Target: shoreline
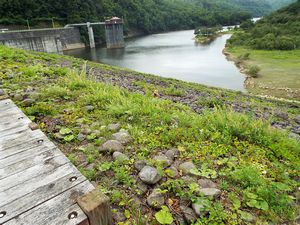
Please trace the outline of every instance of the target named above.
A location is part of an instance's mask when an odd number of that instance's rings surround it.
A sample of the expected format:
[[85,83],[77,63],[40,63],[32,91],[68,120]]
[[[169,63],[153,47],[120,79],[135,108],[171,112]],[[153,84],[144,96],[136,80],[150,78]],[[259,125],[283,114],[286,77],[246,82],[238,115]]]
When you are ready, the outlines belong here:
[[225,47],[222,52],[226,57],[227,60],[230,61],[234,62],[235,65],[239,70],[245,77],[244,86],[245,88],[248,92],[248,94],[261,97],[268,99],[272,99],[280,101],[297,103],[299,105],[300,101],[296,99],[292,98],[281,97],[277,97],[273,94],[269,95],[261,94],[255,94],[251,93],[251,88],[257,88],[262,92],[267,89],[268,90],[274,90],[274,91],[278,90],[282,90],[286,92],[287,93],[291,92],[293,94],[297,94],[298,92],[291,89],[287,87],[281,88],[271,88],[264,85],[255,83],[255,79],[258,79],[250,76],[247,72],[247,67],[246,63],[242,60],[241,61],[237,60],[233,53],[232,53],[227,49],[229,48],[225,46]]

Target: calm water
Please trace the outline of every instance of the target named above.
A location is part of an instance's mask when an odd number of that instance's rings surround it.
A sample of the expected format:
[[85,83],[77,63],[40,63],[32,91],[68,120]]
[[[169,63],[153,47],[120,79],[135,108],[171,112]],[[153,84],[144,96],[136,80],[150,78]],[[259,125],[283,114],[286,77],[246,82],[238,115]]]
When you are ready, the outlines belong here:
[[73,56],[103,63],[127,68],[142,72],[159,75],[165,77],[169,77],[191,82],[195,82],[212,86],[244,91],[243,83],[245,78],[236,67],[233,62],[228,62],[222,52],[226,42],[230,35],[224,35],[207,45],[196,45],[193,39],[193,30],[182,31],[151,35],[127,40],[125,49],[108,49],[101,47],[92,50],[88,49],[72,50],[64,53]]

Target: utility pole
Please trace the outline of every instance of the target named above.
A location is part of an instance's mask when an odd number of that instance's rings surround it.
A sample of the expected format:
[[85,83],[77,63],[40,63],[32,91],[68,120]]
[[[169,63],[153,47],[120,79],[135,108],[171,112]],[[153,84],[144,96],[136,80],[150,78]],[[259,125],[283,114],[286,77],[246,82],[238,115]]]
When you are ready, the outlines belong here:
[[30,26],[28,18],[27,21],[26,19],[27,23],[28,30],[30,30]]

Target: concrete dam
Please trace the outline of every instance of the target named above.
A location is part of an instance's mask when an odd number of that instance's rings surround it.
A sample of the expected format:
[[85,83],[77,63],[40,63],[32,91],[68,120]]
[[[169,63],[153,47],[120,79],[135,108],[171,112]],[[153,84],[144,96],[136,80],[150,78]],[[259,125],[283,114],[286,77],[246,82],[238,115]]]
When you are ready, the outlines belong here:
[[122,48],[126,45],[124,44],[123,27],[123,20],[114,16],[113,18],[104,22],[90,23],[73,24],[69,24],[62,28],[36,29],[30,30],[10,31],[0,32],[0,44],[2,44],[11,47],[19,48],[27,50],[42,52],[53,53],[58,53],[62,54],[66,50],[82,48],[86,47],[82,41],[78,27],[84,26],[88,27],[87,28],[89,39],[89,45],[91,48],[95,48],[95,43],[93,31],[93,26],[98,25],[104,25],[105,27],[106,38],[107,48]]

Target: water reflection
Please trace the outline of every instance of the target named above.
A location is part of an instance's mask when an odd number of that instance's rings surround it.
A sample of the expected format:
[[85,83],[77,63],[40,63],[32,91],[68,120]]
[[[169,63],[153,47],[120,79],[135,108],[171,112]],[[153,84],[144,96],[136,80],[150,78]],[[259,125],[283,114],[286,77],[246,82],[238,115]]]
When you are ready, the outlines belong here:
[[86,59],[127,68],[147,73],[155,74],[166,77],[170,77],[187,81],[231,89],[244,91],[243,83],[245,78],[239,71],[232,62],[227,61],[222,52],[226,42],[230,35],[224,35],[218,38],[209,44],[205,45],[194,44],[193,36],[193,31],[179,31],[160,34],[156,34],[143,37],[134,38],[126,41],[126,47],[123,49],[108,49],[101,47],[92,50],[86,49],[75,50],[66,52],[67,54]]

